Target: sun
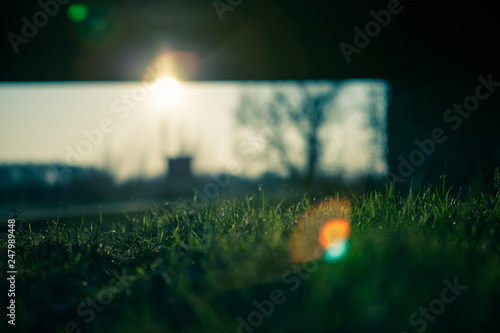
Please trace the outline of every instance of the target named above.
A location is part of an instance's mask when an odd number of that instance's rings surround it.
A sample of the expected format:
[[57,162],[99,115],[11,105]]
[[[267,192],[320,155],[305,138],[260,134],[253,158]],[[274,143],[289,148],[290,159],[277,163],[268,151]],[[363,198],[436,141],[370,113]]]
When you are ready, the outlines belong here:
[[162,77],[155,82],[151,88],[151,96],[153,103],[159,106],[170,106],[174,105],[178,102],[181,92],[181,86],[179,82],[175,78],[171,77]]

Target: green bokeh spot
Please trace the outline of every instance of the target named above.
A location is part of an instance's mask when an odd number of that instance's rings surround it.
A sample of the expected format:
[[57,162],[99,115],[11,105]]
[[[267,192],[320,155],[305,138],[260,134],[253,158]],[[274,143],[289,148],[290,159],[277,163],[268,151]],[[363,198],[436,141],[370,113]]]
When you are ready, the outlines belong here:
[[348,248],[348,241],[341,241],[331,246],[327,249],[326,250],[324,256],[323,255],[324,260],[329,261],[336,261],[343,257],[346,253]]
[[88,6],[85,4],[72,4],[68,7],[67,14],[68,16],[71,21],[76,22],[82,22],[88,15]]

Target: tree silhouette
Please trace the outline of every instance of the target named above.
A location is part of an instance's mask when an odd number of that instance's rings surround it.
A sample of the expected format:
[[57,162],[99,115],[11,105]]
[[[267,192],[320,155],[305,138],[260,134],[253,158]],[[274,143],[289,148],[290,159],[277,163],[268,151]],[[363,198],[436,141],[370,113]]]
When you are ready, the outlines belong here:
[[[236,114],[238,120],[244,127],[251,128],[257,134],[258,143],[266,153],[262,156],[277,160],[287,170],[289,179],[302,182],[307,188],[313,185],[322,151],[322,144],[320,136],[320,129],[327,119],[332,114],[333,102],[337,95],[338,87],[331,82],[326,81],[314,84],[306,82],[288,83],[280,83],[268,99],[256,99],[255,94],[248,91],[243,92]],[[297,134],[297,138],[292,138],[292,133]],[[298,156],[302,157],[299,162]],[[303,149],[298,149],[297,145]]]

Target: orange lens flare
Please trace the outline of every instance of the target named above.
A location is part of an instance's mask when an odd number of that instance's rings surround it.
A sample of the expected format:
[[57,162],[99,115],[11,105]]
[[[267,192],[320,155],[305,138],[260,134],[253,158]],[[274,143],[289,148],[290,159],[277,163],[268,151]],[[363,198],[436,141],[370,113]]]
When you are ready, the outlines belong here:
[[329,198],[315,205],[306,211],[302,217],[296,223],[290,242],[290,256],[292,261],[297,262],[304,262],[318,259],[323,257],[327,260],[333,260],[342,257],[346,251],[350,230],[349,220],[350,216],[350,204],[348,200],[340,198],[334,199]]
[[325,249],[329,248],[333,245],[339,242],[343,242],[347,241],[350,233],[350,229],[349,222],[344,219],[333,219],[326,222],[321,228],[319,232],[319,242],[321,246]]

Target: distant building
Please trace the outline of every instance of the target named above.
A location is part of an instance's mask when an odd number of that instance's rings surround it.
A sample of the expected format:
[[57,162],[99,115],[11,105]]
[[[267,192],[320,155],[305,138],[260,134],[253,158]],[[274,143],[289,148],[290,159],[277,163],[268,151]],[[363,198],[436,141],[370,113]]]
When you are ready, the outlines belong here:
[[193,176],[191,170],[191,165],[192,157],[179,157],[177,158],[167,158],[168,165],[166,181],[166,190],[167,194],[172,195],[190,195],[192,192],[191,188],[193,181]]

